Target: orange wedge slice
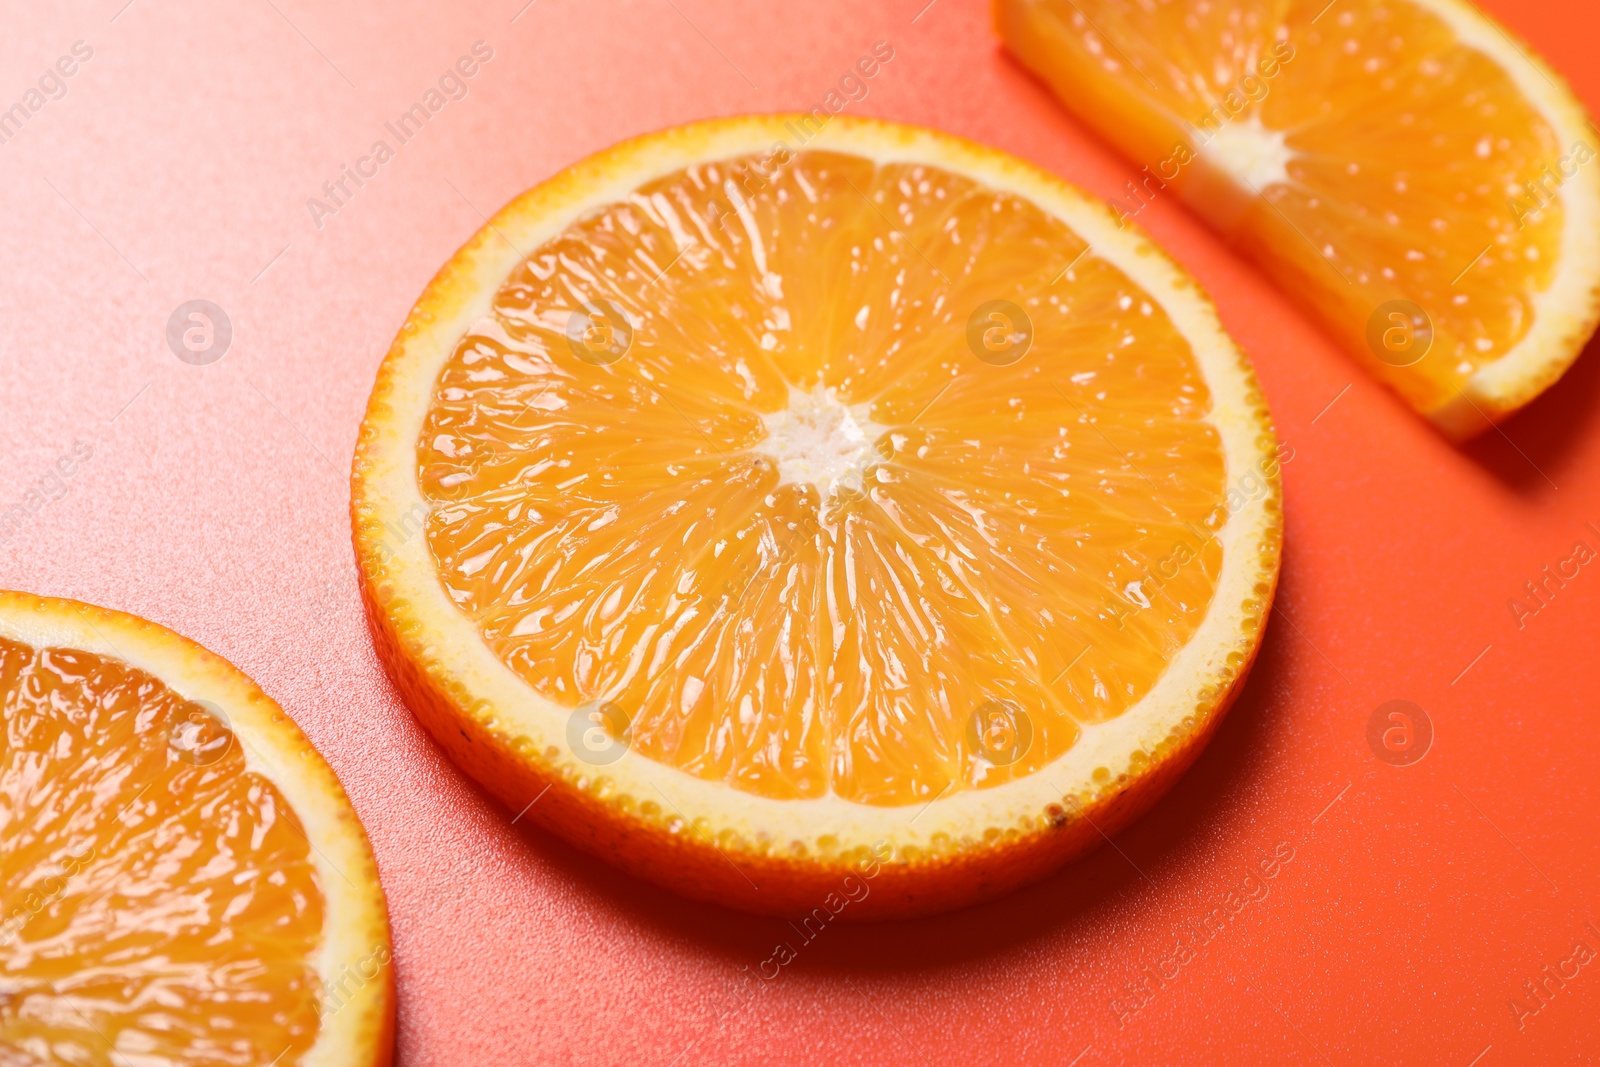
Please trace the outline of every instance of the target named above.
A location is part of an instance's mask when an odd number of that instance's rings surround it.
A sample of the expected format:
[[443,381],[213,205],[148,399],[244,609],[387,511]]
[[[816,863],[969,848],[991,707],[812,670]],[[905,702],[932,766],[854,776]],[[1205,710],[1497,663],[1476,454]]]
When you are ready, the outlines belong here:
[[182,637],[137,617],[70,601],[0,591],[0,687],[4,718],[0,770],[0,1065],[195,1066],[251,1064],[312,1067],[374,1067],[390,1063],[393,993],[385,903],[368,841],[334,774],[282,710],[236,668]]
[[1276,440],[1251,372],[1191,279],[1084,194],[1009,156],[935,132],[870,120],[779,116],[711,121],[629,141],[578,164],[511,203],[448,263],[421,298],[380,370],[353,465],[354,536],[374,629],[399,686],[440,744],[511,806],[630,871],[692,895],[759,912],[835,911],[856,918],[935,911],[1006,890],[1085,850],[1150,803],[1194,756],[1246,675],[1275,587],[1280,534]]
[[1080,118],[1143,168],[1117,200],[1123,217],[1135,217],[1159,196],[1181,197],[1314,315],[1344,347],[1448,435],[1460,440],[1508,416],[1552,384],[1581,352],[1600,315],[1600,140],[1574,95],[1505,31],[1462,0],[1302,0],[1204,5],[1096,0],[996,0],[997,26],[1008,48]]

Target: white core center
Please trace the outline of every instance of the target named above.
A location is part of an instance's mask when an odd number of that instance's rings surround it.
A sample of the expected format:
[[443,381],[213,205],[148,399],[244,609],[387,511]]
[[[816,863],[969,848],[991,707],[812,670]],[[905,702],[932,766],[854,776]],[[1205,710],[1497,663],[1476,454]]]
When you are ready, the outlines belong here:
[[1295,153],[1286,145],[1284,131],[1268,129],[1253,114],[1249,119],[1236,121],[1224,125],[1199,147],[1199,154],[1209,165],[1258,193],[1264,192],[1269,185],[1289,183],[1287,165]]
[[848,405],[837,399],[832,389],[820,385],[810,392],[790,391],[787,407],[762,417],[768,435],[753,449],[772,458],[777,464],[780,484],[808,482],[814,485],[825,500],[837,488],[862,489],[864,469],[879,459],[873,446],[885,429],[869,420],[869,404]]

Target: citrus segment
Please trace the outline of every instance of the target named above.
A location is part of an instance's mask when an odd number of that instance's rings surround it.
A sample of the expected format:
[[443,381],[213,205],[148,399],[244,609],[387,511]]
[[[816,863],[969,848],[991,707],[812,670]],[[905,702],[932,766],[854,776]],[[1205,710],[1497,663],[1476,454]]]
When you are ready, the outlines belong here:
[[[345,950],[350,937],[387,958],[386,925],[366,843],[331,773],[274,705],[232,668],[153,624],[83,605],[0,592],[0,682],[6,730],[0,748],[0,895],[6,910],[0,930],[0,1041],[30,1064],[374,1064],[387,1062],[388,985],[376,971],[341,991],[325,981],[357,962]],[[333,921],[345,924],[344,937],[328,936]],[[302,818],[310,804],[324,808],[316,818]]]
[[[657,761],[769,797],[837,796],[866,803],[907,804],[953,789],[990,786],[1048,764],[1077,740],[1077,722],[1113,718],[1143,695],[1196,626],[1213,593],[1217,555],[1204,528],[1220,501],[1223,465],[1206,387],[1189,346],[1147,294],[1036,206],[937,168],[802,151],[717,226],[726,184],[758,159],[700,164],[653,181],[547,243],[514,273],[445,366],[416,447],[425,500],[434,507],[426,536],[453,601],[476,620],[489,646],[548,700],[573,704],[609,700],[627,710],[635,750]],[[995,768],[965,743],[969,717],[990,700],[1028,708],[1036,731],[1025,759]],[[981,362],[963,341],[974,307],[1008,299],[1032,322],[1029,350],[1004,366]],[[570,308],[612,308],[635,338],[627,359],[595,364],[566,343]],[[1146,591],[1149,546],[1189,545],[1191,564]]]
[[1593,129],[1573,95],[1494,24],[1460,0],[1315,0],[1196,7],[1179,3],[1129,4],[1113,0],[996,0],[997,23],[1008,47],[1084,120],[1144,168],[1116,200],[1125,217],[1134,217],[1159,196],[1177,194],[1260,265],[1371,370],[1454,437],[1469,436],[1517,409],[1556,379],[1582,349],[1600,313],[1600,178]]
[[[1039,836],[1047,805],[1135,798],[1193,740],[1214,722],[1254,648],[1276,569],[1276,466],[1270,428],[1246,368],[1187,279],[1078,195],[1018,162],[947,137],[890,124],[834,120],[802,148],[773,150],[778,118],[710,123],[619,146],[512,204],[441,275],[384,363],[354,473],[357,547],[380,644],[418,713],[459,759],[520,809],[546,786],[563,788],[529,810],[576,839],[677,888],[761,910],[782,910],[850,857],[887,841],[904,906],[936,882],[917,855],[946,843],[1042,867],[1070,850]],[[1017,880],[993,870],[988,885],[947,883],[944,905]],[[1174,694],[1215,671],[1227,680],[1179,712]],[[1250,471],[1255,492],[1230,504],[1230,483]],[[708,889],[735,875],[754,893]],[[747,877],[778,859],[777,881]]]

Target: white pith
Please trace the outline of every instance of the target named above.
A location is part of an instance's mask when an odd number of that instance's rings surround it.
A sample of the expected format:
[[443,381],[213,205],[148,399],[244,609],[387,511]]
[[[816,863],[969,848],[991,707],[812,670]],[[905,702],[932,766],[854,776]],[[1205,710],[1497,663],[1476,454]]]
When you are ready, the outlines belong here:
[[[880,842],[926,847],[936,834],[955,839],[1037,818],[1047,805],[1094,791],[1098,767],[1114,777],[1129,770],[1134,752],[1150,752],[1214,697],[1217,678],[1231,677],[1250,642],[1241,633],[1244,605],[1271,576],[1262,569],[1261,547],[1276,527],[1276,487],[1235,511],[1217,534],[1224,550],[1214,604],[1192,639],[1140,703],[1114,721],[1085,725],[1076,746],[1036,774],[992,788],[953,792],[931,806],[876,807],[829,795],[805,800],[774,800],[690,775],[629,750],[615,762],[597,769],[569,753],[563,731],[571,711],[539,697],[486,646],[472,622],[447,598],[423,536],[392,537],[423,502],[417,479],[415,447],[437,380],[461,335],[488,316],[492,297],[520,258],[514,248],[537,248],[578,218],[629,195],[637,186],[703,160],[768,154],[775,140],[793,137],[781,116],[719,121],[639,139],[579,165],[506,207],[467,247],[450,272],[448,288],[409,324],[391,354],[379,396],[384,418],[372,420],[357,462],[356,537],[369,584],[405,610],[396,623],[421,652],[421,665],[485,725],[524,753],[547,775],[562,777],[602,796],[626,794],[692,824],[703,818],[717,831],[732,830],[757,847],[784,847],[792,841],[843,851]],[[1019,161],[933,132],[863,120],[835,119],[807,142],[805,148],[848,152],[880,162],[923,162],[1026,197],[1085,237],[1096,255],[1128,275],[1163,304],[1175,325],[1190,339],[1215,401],[1211,416],[1227,461],[1229,484],[1269,458],[1273,444],[1245,363],[1191,280],[1144,238],[1122,228],[1103,205]]]
[[1258,115],[1248,117],[1222,126],[1198,147],[1198,155],[1208,164],[1255,193],[1262,193],[1271,185],[1289,183],[1288,164],[1295,154],[1287,145],[1285,131],[1271,129],[1262,124]]
[[771,458],[777,467],[780,483],[810,483],[825,500],[839,488],[862,489],[862,472],[878,457],[873,444],[886,429],[870,420],[870,404],[847,405],[835,397],[834,389],[819,385],[809,392],[791,388],[787,407],[762,416],[767,435],[752,450]]

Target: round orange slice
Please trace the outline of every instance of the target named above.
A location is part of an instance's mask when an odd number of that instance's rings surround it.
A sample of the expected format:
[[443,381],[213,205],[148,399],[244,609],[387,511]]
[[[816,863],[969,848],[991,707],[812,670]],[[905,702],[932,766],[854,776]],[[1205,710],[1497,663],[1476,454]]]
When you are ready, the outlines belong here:
[[5,723],[0,758],[0,1064],[33,1067],[58,1064],[79,1067],[273,1065],[280,1067],[377,1067],[390,1063],[394,990],[384,900],[368,840],[332,771],[284,712],[238,669],[177,634],[135,616],[65,600],[0,591],[0,688]]
[[423,294],[380,369],[352,472],[355,543],[377,641],[416,714],[454,759],[512,807],[630,871],[690,895],[760,912],[899,916],[961,905],[1037,877],[1103,839],[1153,800],[1197,753],[1246,675],[1275,589],[1280,537],[1277,443],[1251,372],[1192,279],[1099,204],[1020,160],[937,132],[860,119],[777,116],[710,121],[639,138],[590,157],[515,200],[454,256]]
[[1453,438],[1471,437],[1520,408],[1557,380],[1592,336],[1600,310],[1600,142],[1582,106],[1558,77],[1495,23],[1463,0],[1299,0],[1270,4],[1127,3],[1121,0],[995,0],[997,23],[1008,48],[1079,117],[1143,168],[1118,198],[1119,213],[1133,219],[1160,196],[1179,196],[1258,264],[1371,371]]

